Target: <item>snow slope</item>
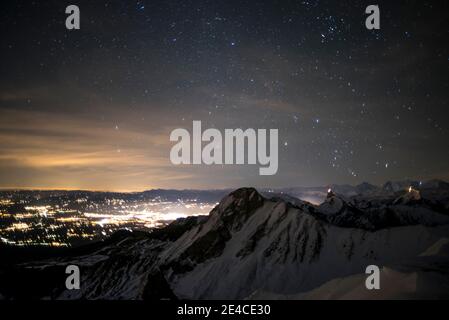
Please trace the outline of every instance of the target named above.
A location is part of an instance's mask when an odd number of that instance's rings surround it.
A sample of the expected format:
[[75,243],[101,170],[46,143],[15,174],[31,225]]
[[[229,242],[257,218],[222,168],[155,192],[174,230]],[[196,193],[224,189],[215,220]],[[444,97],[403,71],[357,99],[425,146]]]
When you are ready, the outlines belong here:
[[442,238],[433,245],[418,257],[409,260],[393,267],[387,266],[382,267],[380,273],[380,290],[367,290],[364,284],[368,275],[362,273],[334,279],[314,289],[307,292],[289,295],[277,294],[265,291],[255,291],[248,299],[264,300],[262,299],[277,300],[292,300],[305,299],[309,300],[324,299],[336,299],[347,300],[362,299],[366,300],[381,299],[449,299],[449,279],[448,275],[449,265],[449,238]]
[[[230,194],[211,214],[211,218],[203,225],[197,226],[182,236],[162,254],[163,264],[167,267],[165,274],[176,296],[191,299],[242,299],[257,290],[288,294],[310,290],[332,279],[362,272],[368,264],[386,265],[417,256],[449,232],[449,226],[428,227],[420,225],[386,228],[373,232],[357,228],[341,228],[319,219],[313,207],[306,204],[301,208],[296,207],[282,201],[261,200],[255,189],[247,189],[244,194]],[[210,235],[216,233],[223,235],[219,248],[219,252],[205,260],[192,258],[187,252]],[[244,211],[247,215],[242,215],[239,210],[240,203],[252,203],[252,212]],[[224,223],[223,218],[234,214],[236,218]]]
[[[150,233],[121,233],[100,246],[82,253],[21,265],[13,270],[0,270],[0,296],[13,298],[25,292],[34,298],[57,299],[243,299],[247,298],[332,299],[372,298],[373,292],[367,293],[364,287],[366,265],[375,264],[382,268],[382,277],[386,285],[375,298],[414,298],[417,291],[425,297],[444,297],[447,290],[447,239],[449,235],[449,217],[444,209],[447,205],[428,201],[423,197],[406,197],[405,201],[397,201],[393,198],[348,198],[333,194],[328,195],[325,203],[318,206],[287,196],[263,196],[252,188],[241,188],[228,195],[205,217],[195,217],[178,220],[167,227]],[[79,265],[82,273],[82,289],[78,291],[65,291],[63,268],[69,264]],[[27,280],[40,277],[46,285],[30,289]],[[27,279],[23,284],[20,279]]]

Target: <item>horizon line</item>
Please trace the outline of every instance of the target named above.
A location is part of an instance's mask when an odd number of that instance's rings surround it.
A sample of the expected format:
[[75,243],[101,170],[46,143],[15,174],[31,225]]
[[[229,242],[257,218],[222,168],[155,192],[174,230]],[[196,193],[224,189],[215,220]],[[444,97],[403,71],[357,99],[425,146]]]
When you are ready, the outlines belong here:
[[[140,193],[144,192],[157,190],[190,191],[217,191],[236,190],[243,187],[243,186],[238,187],[209,188],[184,188],[180,189],[174,188],[154,188],[135,190],[115,190],[99,189],[67,188],[58,188],[36,187],[0,187],[0,191],[68,191],[91,192],[116,193]],[[341,183],[342,184],[334,183],[312,186],[294,186],[272,187],[266,187],[244,186],[244,187],[252,187],[256,189],[271,189],[275,190],[277,189],[300,188],[327,188],[331,186],[357,186],[366,183],[377,187],[381,187],[389,182],[397,182],[414,181],[427,182],[435,180],[445,182],[447,181],[443,179],[433,178],[435,179],[428,179],[424,180],[416,179],[392,180],[388,180],[381,184],[375,184],[370,182],[364,181],[357,184]]]

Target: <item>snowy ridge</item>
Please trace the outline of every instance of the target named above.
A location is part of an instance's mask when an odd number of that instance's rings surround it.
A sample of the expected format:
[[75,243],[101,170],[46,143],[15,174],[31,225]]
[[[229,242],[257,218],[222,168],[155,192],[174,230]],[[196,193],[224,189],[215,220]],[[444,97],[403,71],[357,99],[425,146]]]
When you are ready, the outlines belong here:
[[[121,233],[103,245],[82,254],[22,265],[12,272],[0,272],[0,294],[7,298],[14,298],[20,285],[6,285],[1,281],[9,277],[14,282],[12,275],[37,274],[51,282],[48,286],[32,292],[33,297],[57,299],[235,299],[256,298],[320,299],[329,298],[364,298],[364,272],[367,265],[374,264],[382,267],[382,273],[394,285],[391,290],[374,298],[397,298],[413,296],[417,291],[424,292],[424,297],[441,297],[449,275],[437,266],[444,266],[447,261],[447,239],[449,235],[449,216],[446,210],[448,204],[401,192],[394,197],[378,198],[345,197],[330,193],[322,205],[316,206],[287,195],[271,194],[263,196],[254,188],[241,188],[228,195],[205,217],[193,217],[176,221],[167,227],[150,233]],[[55,281],[55,273],[64,275],[62,268],[68,264],[76,264],[82,268],[84,285],[80,291],[66,291],[62,282]],[[420,290],[425,282],[427,290]],[[427,269],[434,273],[422,273]]]
[[[340,228],[322,218],[320,210],[305,204],[301,209],[283,201],[266,199],[263,204],[254,211],[246,223],[239,229],[230,230],[225,246],[220,255],[194,266],[189,258],[185,263],[191,264],[188,271],[171,266],[184,263],[184,252],[188,249],[188,243],[196,242],[196,236],[207,234],[208,230],[206,226],[197,226],[175,242],[170,248],[176,248],[163,253],[163,261],[167,263],[166,275],[176,295],[183,298],[198,299],[224,299],[245,298],[256,290],[263,289],[268,291],[289,293],[309,290],[336,277],[348,275],[362,271],[366,265],[373,263],[379,264],[390,263],[416,256],[440,239],[442,234],[448,234],[449,230],[447,224],[432,230],[420,225],[391,229],[382,229],[376,232],[352,228]],[[342,225],[345,219],[351,221],[353,212],[346,208],[347,204],[343,201],[343,216],[336,222]],[[230,197],[223,200],[227,205],[242,200]],[[449,223],[449,219],[443,219],[443,224]],[[330,264],[336,268],[329,268]]]

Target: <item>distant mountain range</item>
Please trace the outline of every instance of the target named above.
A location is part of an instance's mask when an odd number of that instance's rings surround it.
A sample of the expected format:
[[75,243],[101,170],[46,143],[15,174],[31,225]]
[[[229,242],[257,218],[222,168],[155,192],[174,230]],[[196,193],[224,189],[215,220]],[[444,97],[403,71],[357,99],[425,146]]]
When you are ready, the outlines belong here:
[[[0,298],[53,299],[320,299],[366,298],[373,299],[449,298],[449,190],[447,182],[437,181],[416,184],[408,182],[386,183],[382,188],[364,184],[357,186],[329,186],[325,191],[321,189],[291,188],[293,194],[300,192],[326,192],[324,202],[318,206],[278,190],[272,190],[259,193],[255,188],[241,188],[225,196],[209,215],[179,219],[166,227],[149,233],[120,231],[105,241],[80,248],[68,253],[43,260],[5,266],[0,269]],[[82,273],[82,289],[69,291],[64,288],[65,268],[69,264],[79,265]],[[381,267],[381,290],[369,291],[364,287],[365,269],[370,263]]]
[[[425,190],[430,189],[449,190],[449,183],[442,180],[436,180],[423,181],[406,180],[400,181],[389,181],[381,186],[374,185],[366,182],[354,186],[350,185],[331,184],[326,186],[310,187],[261,188],[257,189],[263,194],[287,194],[293,197],[318,204],[324,201],[326,197],[328,189],[332,189],[336,193],[347,197],[360,195],[363,196],[387,196],[402,191],[406,190],[411,186],[416,189]],[[180,199],[196,199],[201,202],[214,203],[219,201],[225,196],[234,190],[232,189],[217,189],[209,190],[185,189],[181,190],[173,189],[154,189],[140,192],[109,192],[103,191],[67,190],[0,190],[0,194],[8,194],[17,197],[27,197],[38,194],[40,198],[77,197],[84,196],[94,200],[100,200],[103,198],[124,198],[132,200],[150,200],[158,198],[165,201],[176,201]]]

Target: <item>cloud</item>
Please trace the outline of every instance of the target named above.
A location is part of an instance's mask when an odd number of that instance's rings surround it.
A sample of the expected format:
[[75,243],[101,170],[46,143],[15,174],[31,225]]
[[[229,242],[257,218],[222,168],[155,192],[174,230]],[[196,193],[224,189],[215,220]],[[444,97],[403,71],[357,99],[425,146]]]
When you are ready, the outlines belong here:
[[[98,186],[103,185],[112,179],[106,175],[110,175],[119,178],[146,176],[155,180],[164,178],[171,165],[168,160],[169,141],[168,135],[161,132],[165,128],[122,128],[113,126],[108,123],[102,123],[80,116],[76,117],[53,113],[43,112],[12,110],[2,110],[0,120],[0,160],[2,168],[2,176],[5,176],[5,168],[15,168],[14,172],[29,172],[29,181],[39,181],[38,177],[45,176],[48,185],[62,183],[61,179],[73,180],[75,174],[87,180],[83,183],[87,186],[92,179],[96,180],[92,185]],[[30,187],[34,186],[21,183],[21,187]],[[129,184],[123,181],[124,186]],[[69,186],[71,181],[66,181]]]

